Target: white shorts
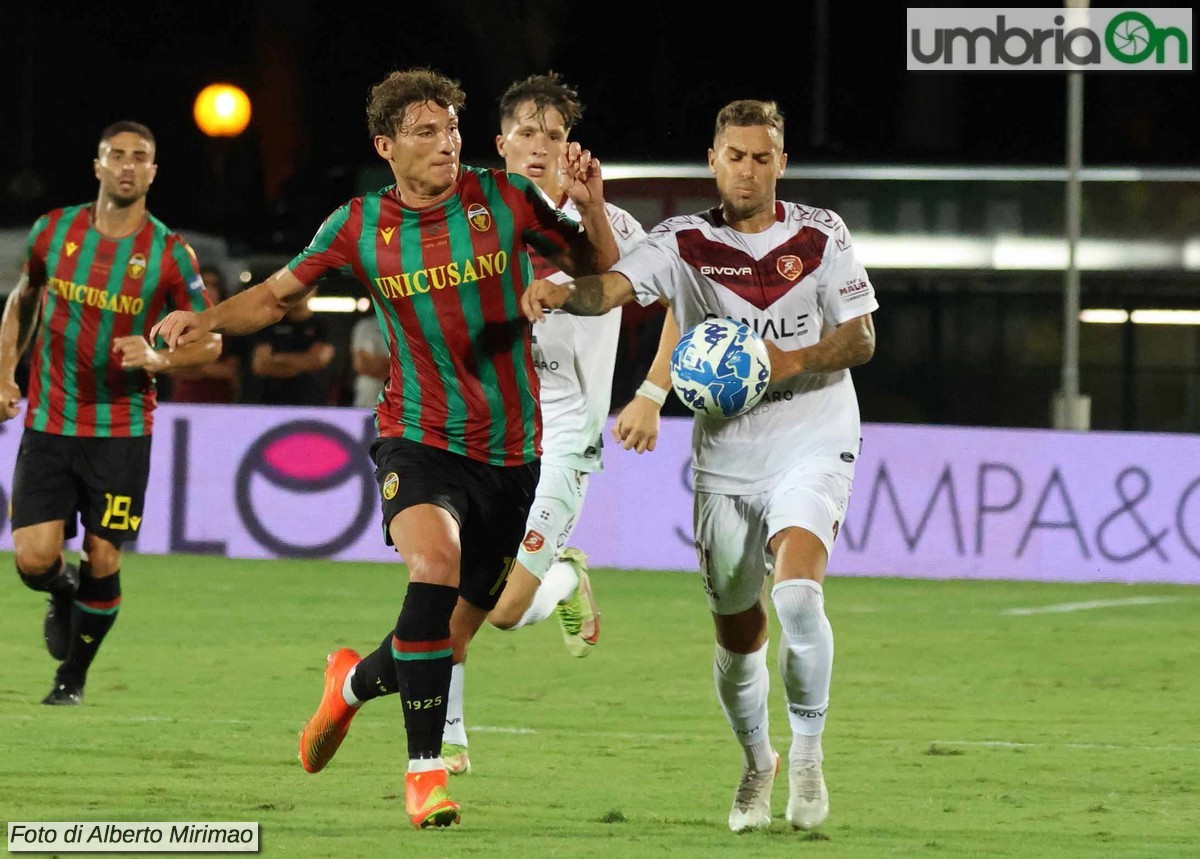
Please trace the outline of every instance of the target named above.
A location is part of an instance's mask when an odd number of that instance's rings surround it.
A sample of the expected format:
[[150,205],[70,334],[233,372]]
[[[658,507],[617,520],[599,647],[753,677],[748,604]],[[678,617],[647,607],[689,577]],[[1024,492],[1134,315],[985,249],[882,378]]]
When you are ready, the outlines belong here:
[[731,496],[696,491],[694,499],[694,524],[701,575],[711,610],[720,615],[736,614],[752,607],[759,599],[767,575],[773,571],[773,557],[768,548],[769,539],[786,527],[800,527],[816,535],[823,543],[829,556],[849,502],[851,479],[839,474],[799,473],[793,471],[784,475],[772,489],[755,495]]
[[518,551],[517,560],[540,581],[568,540],[577,522],[587,490],[589,474],[566,466],[543,463],[533,502],[527,521],[527,530]]

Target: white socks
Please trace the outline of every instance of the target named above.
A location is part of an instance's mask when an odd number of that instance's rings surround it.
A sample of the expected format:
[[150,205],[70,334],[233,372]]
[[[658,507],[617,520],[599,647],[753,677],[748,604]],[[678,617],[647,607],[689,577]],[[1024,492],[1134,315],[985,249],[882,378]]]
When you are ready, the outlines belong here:
[[[832,630],[824,611],[823,588],[818,582],[805,579],[790,579],[776,584],[772,590],[772,598],[783,633],[779,653],[779,668],[783,678],[789,713],[789,721],[794,735],[816,737],[816,762],[820,753],[819,737],[825,726],[832,672],[834,649]],[[813,749],[798,749],[795,740],[791,751],[811,754]]]
[[758,771],[772,770],[774,763],[770,746],[768,716],[769,673],[766,665],[767,643],[751,654],[732,653],[717,642],[713,671],[717,697],[735,736],[744,749],[746,765]]
[[443,739],[443,743],[465,746],[468,745],[463,713],[465,672],[464,664],[459,663],[452,666],[446,716]]
[[360,706],[362,702],[355,696],[352,687],[352,682],[357,666],[349,671],[346,676],[342,688],[342,696],[345,703],[352,707],[356,707]]
[[409,759],[407,773],[417,773],[441,770],[445,770],[445,765],[441,757],[426,759]]
[[530,606],[518,622],[513,628],[519,628],[539,622],[553,613],[558,604],[569,598],[575,592],[579,582],[578,574],[573,566],[561,560],[555,560],[545,574],[540,585],[536,591]]

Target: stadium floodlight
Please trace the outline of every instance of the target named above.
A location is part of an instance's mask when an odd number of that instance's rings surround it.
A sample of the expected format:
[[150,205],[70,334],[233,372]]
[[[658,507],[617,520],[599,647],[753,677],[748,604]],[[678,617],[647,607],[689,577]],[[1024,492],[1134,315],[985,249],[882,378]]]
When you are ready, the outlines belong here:
[[1129,321],[1129,314],[1126,310],[1106,308],[1083,309],[1079,315],[1079,321],[1084,323],[1099,324],[1123,324]]
[[1083,309],[1078,316],[1080,322],[1095,324],[1123,324],[1129,322],[1136,324],[1165,325],[1200,325],[1200,310],[1186,309],[1141,309],[1130,312],[1122,309],[1102,308]]
[[359,309],[359,300],[352,296],[314,296],[308,300],[308,307],[314,312],[352,313]]
[[[1050,236],[1000,236],[993,239],[983,238],[933,236],[922,234],[886,234],[861,233],[855,237],[857,256],[867,269],[1021,271],[1063,271],[1069,263],[1069,249],[1066,239]],[[1076,254],[1076,265],[1082,271],[1111,271],[1174,270],[1181,266],[1200,269],[1200,241],[1187,244],[1145,240],[1098,240],[1080,240]]]
[[207,86],[199,93],[194,102],[193,113],[196,124],[204,134],[210,137],[237,137],[246,129],[251,117],[251,103],[247,94],[237,86],[226,83],[215,83]]
[[1200,311],[1196,310],[1172,309],[1142,309],[1131,312],[1131,321],[1136,324],[1175,325],[1200,325]]

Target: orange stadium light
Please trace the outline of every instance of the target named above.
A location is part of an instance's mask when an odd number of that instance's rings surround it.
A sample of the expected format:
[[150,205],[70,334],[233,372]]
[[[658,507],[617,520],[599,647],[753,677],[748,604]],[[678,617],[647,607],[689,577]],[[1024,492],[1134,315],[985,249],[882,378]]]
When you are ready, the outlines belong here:
[[251,103],[247,94],[237,86],[225,83],[216,83],[205,87],[198,95],[194,103],[193,113],[196,124],[205,135],[212,137],[236,137],[242,133],[248,125],[251,115]]

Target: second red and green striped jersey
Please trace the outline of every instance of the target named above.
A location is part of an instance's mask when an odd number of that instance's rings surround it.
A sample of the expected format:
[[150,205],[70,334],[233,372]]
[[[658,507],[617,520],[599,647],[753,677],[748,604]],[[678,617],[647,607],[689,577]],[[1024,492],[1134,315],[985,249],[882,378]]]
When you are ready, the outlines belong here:
[[44,290],[31,357],[25,426],[57,435],[96,437],[131,437],[151,434],[156,396],[153,377],[142,370],[125,370],[113,349],[114,338],[132,335],[147,337],[156,322],[173,309],[203,310],[210,305],[193,251],[181,238],[148,213],[142,229],[121,239],[107,237],[94,228],[91,204],[53,210],[40,218],[31,229],[23,269],[32,286]]
[[541,455],[541,420],[529,322],[520,313],[519,300],[532,276],[527,244],[546,256],[555,256],[580,234],[580,226],[550,206],[530,180],[498,170],[462,167],[457,193],[446,202],[419,210],[404,207],[394,186],[351,200],[328,218],[308,247],[288,264],[295,277],[309,285],[331,269],[351,274],[366,287],[391,353],[390,376],[375,416],[380,436],[401,437],[496,465],[520,465]]

